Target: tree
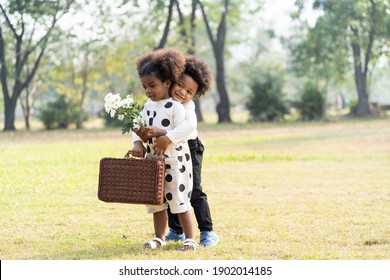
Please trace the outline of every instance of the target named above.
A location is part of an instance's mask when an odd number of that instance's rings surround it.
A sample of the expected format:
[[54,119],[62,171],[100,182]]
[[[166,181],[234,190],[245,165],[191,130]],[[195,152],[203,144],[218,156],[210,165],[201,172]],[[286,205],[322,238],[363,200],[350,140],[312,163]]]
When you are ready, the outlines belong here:
[[218,116],[218,123],[227,123],[231,122],[230,113],[230,103],[225,81],[224,49],[227,29],[226,22],[226,17],[228,12],[229,4],[229,0],[224,0],[224,5],[222,10],[220,19],[217,30],[216,35],[213,34],[211,27],[211,23],[207,15],[205,7],[202,1],[198,0],[202,13],[204,22],[206,27],[206,30],[210,40],[215,58],[216,64],[216,82],[220,100],[216,108]]
[[[43,5],[42,1],[34,0],[8,0],[5,5],[3,0],[0,5],[0,14],[2,22],[0,26],[0,44],[1,82],[4,97],[5,117],[4,130],[15,130],[15,117],[16,105],[19,98],[23,91],[27,89],[37,70],[48,45],[51,34],[58,21],[68,10],[74,0],[60,0],[47,2]],[[6,59],[11,56],[7,54],[7,50],[14,50],[14,57],[12,60]],[[9,80],[14,82],[12,90],[9,89]],[[10,32],[13,38],[13,42],[8,41]]]
[[283,94],[282,90],[284,81],[280,76],[270,72],[263,71],[259,71],[260,75],[252,80],[250,83],[250,87],[252,92],[247,102],[246,103],[246,107],[250,114],[252,121],[273,121],[277,120],[282,119],[287,112],[287,108],[283,100]]
[[[181,39],[187,49],[187,53],[190,54],[195,55],[195,30],[196,24],[195,24],[197,4],[197,0],[191,0],[191,12],[189,18],[190,23],[189,26],[190,28],[187,32],[187,23],[185,19],[186,17],[183,13],[179,1],[175,0],[170,0],[168,6],[168,14],[163,33],[158,45],[155,49],[159,49],[164,48],[167,43],[167,41],[173,14],[173,7],[176,6],[177,11],[179,19],[178,22],[179,31]],[[194,100],[196,113],[198,122],[204,121],[203,120],[200,104],[199,99]]]
[[[325,27],[328,32],[333,35],[332,40],[337,43],[340,48],[350,50],[351,55],[343,57],[343,61],[347,61],[352,57],[354,78],[355,82],[358,99],[356,114],[360,116],[370,115],[369,96],[367,81],[372,66],[382,53],[383,47],[383,41],[388,41],[389,37],[389,24],[390,20],[389,13],[389,2],[384,0],[346,0],[342,1],[330,0],[316,0],[313,4],[313,8],[322,10],[323,14],[322,18],[327,22],[327,26],[315,26],[312,32],[318,32]],[[340,50],[326,46],[322,46],[325,52],[330,53],[334,53]],[[303,7],[303,0],[297,1],[298,6]],[[341,59],[341,56],[334,56],[333,59]]]
[[[340,40],[334,40],[338,36],[338,32],[332,28],[334,21],[325,17],[320,17],[313,28],[309,28],[306,23],[302,23],[296,31],[290,38],[286,40],[291,54],[290,63],[290,67],[298,77],[304,77],[307,82],[314,83],[318,91],[323,93],[322,97],[324,101],[321,115],[327,119],[327,106],[326,102],[328,93],[328,88],[330,84],[336,84],[342,81],[348,68],[348,61],[344,58],[348,57],[348,50]],[[302,28],[303,25],[307,28]]]

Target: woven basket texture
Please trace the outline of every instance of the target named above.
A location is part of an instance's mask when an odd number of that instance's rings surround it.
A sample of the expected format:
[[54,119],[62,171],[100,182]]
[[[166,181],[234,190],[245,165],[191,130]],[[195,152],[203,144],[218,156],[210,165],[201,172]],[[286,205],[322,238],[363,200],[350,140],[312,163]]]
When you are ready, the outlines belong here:
[[100,162],[98,196],[100,200],[107,202],[157,205],[161,205],[164,200],[165,163],[161,160],[155,160],[128,158],[103,158]]

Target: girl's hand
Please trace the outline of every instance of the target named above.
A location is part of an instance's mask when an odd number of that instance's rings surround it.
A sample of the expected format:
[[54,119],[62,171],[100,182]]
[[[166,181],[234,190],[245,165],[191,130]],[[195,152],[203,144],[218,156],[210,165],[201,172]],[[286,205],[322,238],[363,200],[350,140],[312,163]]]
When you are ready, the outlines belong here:
[[158,128],[154,126],[149,126],[145,128],[146,130],[146,134],[148,138],[164,136],[167,133],[166,130]]
[[143,158],[146,152],[146,149],[141,141],[136,141],[135,143],[134,141],[134,146],[132,150],[131,154],[136,157],[140,157]]
[[160,156],[164,155],[165,152],[167,148],[171,142],[171,140],[166,136],[162,136],[157,138],[153,146],[153,148],[155,152],[156,155]]

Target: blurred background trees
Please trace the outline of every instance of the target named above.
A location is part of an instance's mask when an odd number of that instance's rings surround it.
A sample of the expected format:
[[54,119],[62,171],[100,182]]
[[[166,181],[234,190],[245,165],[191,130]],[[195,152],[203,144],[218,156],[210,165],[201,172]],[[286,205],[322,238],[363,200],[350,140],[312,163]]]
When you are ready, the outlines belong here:
[[277,21],[270,24],[265,20],[269,16],[270,7],[276,3],[288,5],[282,1],[260,0],[256,1],[222,0],[147,0],[143,1],[131,0],[96,1],[78,0],[0,0],[0,49],[1,73],[0,119],[4,125],[3,130],[15,130],[15,120],[24,120],[25,127],[29,130],[31,119],[40,119],[47,129],[72,126],[83,128],[86,120],[102,116],[103,98],[107,92],[132,93],[141,103],[145,98],[133,63],[137,56],[157,48],[172,47],[197,55],[209,63],[215,77],[212,92],[197,102],[197,110],[199,121],[203,120],[201,111],[217,113],[217,123],[231,122],[237,112],[247,112],[249,121],[274,121],[287,119],[317,120],[330,118],[334,112],[350,106],[350,110],[344,111],[362,117],[377,114],[380,105],[390,105],[390,6],[387,0],[298,0],[289,7],[289,16],[283,35],[277,29]]

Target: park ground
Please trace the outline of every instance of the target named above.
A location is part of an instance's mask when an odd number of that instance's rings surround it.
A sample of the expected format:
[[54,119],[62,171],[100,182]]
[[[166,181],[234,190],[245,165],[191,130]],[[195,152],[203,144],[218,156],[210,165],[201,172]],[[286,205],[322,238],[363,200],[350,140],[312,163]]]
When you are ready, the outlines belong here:
[[81,130],[44,131],[40,130],[0,133],[0,240],[0,259],[63,259],[68,260],[97,259],[143,259],[284,260],[330,260],[389,260],[390,253],[390,119],[384,118],[364,120],[340,120],[328,122],[263,124],[199,125],[199,134],[205,146],[203,169],[203,187],[208,196],[215,230],[220,235],[220,243],[215,247],[199,249],[195,252],[179,252],[180,244],[170,242],[164,249],[151,252],[142,250],[142,244],[153,236],[152,216],[147,214],[143,205],[105,203],[97,199],[98,170],[99,160],[104,157],[122,157],[131,146],[130,135],[122,135],[119,128],[112,129],[92,128]]

